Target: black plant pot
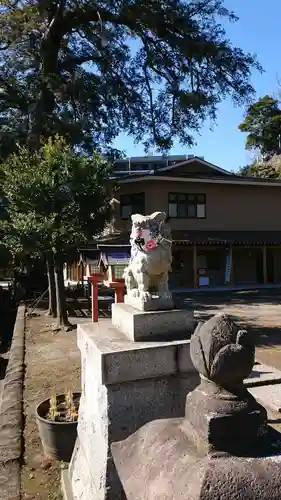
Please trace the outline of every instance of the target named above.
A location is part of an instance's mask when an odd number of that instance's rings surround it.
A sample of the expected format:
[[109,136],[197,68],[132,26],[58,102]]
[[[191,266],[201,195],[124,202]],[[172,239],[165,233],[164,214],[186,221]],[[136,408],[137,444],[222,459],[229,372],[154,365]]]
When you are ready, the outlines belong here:
[[[37,407],[36,412],[36,418],[44,453],[48,456],[59,461],[70,462],[77,435],[77,421],[71,422],[58,422],[47,419],[47,417],[50,407],[50,399],[48,398],[40,403]],[[80,393],[73,393],[73,397],[75,404],[79,405],[80,397]],[[57,400],[58,404],[63,402],[66,396],[62,395],[58,395]]]

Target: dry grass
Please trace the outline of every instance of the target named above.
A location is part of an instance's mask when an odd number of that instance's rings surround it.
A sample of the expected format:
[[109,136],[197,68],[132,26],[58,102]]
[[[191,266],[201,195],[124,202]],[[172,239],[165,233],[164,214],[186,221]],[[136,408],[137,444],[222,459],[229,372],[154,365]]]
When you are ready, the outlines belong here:
[[24,399],[25,427],[24,436],[25,444],[24,465],[22,469],[22,500],[61,500],[60,485],[60,476],[61,464],[44,457],[35,419],[35,406],[53,393],[63,393],[68,389],[80,391],[80,353],[76,345],[76,330],[68,332],[59,332],[55,334],[50,330],[51,320],[42,314],[38,317],[31,317],[27,319],[26,346],[26,369]]

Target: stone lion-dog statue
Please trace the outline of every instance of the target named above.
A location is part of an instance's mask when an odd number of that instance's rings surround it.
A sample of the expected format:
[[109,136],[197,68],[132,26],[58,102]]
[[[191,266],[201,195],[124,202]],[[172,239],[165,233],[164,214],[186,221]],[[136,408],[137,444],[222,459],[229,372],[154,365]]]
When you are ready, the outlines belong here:
[[153,298],[152,291],[157,298],[166,299],[171,299],[171,295],[168,285],[168,274],[171,269],[172,255],[172,248],[171,231],[169,226],[166,221],[167,217],[164,212],[156,212],[150,215],[145,215],[135,214],[131,216],[132,223],[132,227],[130,239],[131,245],[131,258],[129,264],[124,272],[125,283],[127,290],[127,296],[135,298],[145,302]]

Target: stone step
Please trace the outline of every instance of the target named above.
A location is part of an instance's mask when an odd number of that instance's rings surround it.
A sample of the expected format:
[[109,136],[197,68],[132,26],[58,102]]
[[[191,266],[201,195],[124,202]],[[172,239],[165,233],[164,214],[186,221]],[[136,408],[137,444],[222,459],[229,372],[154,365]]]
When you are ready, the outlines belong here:
[[257,362],[254,366],[252,371],[248,378],[243,382],[248,388],[252,387],[268,385],[274,384],[281,383],[281,371],[271,366],[261,364]]
[[249,376],[244,382],[250,392],[257,400],[261,404],[269,411],[277,412],[281,412],[281,371],[273,367],[264,364],[256,363],[251,374]]
[[249,388],[249,392],[254,396],[259,403],[263,405],[266,409],[271,410],[275,412],[281,412],[281,383],[276,383],[278,384],[270,385],[258,386]]

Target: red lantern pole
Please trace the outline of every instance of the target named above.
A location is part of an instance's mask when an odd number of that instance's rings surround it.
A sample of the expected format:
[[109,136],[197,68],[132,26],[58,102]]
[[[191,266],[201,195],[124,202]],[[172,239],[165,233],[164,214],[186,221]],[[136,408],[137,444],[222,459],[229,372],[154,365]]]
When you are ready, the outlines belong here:
[[106,280],[103,282],[106,287],[109,288],[113,289],[115,293],[115,303],[123,303],[124,301],[124,295],[125,285],[124,280],[114,281]]
[[124,284],[122,283],[121,283],[117,285],[120,285],[118,286],[115,285],[114,290],[115,288],[115,303],[123,303],[124,301]]
[[104,276],[102,273],[94,275],[88,276],[88,279],[91,283],[91,308],[92,322],[98,322],[98,283],[101,282]]
[[98,285],[92,279],[91,282],[92,281],[91,286],[92,284],[92,322],[98,322]]

